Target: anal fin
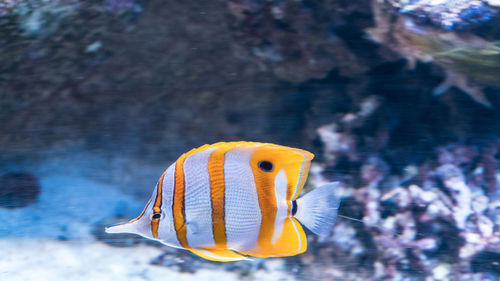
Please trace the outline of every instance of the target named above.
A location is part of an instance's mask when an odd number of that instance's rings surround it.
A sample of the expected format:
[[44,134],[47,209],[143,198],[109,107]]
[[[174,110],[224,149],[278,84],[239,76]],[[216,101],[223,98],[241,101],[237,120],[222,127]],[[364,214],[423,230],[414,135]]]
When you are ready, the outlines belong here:
[[215,250],[209,249],[211,250],[205,249],[189,249],[191,252],[203,258],[214,261],[227,262],[233,261],[237,261],[247,259],[245,256],[238,254],[230,250]]
[[255,248],[247,250],[238,250],[238,252],[251,257],[265,258],[268,257],[277,257],[292,256],[300,254],[307,250],[307,241],[305,233],[301,225],[295,218],[287,217],[284,221],[280,237],[273,241],[272,237],[272,233],[261,239]]
[[282,256],[291,256],[299,254],[305,252],[307,248],[307,241],[305,233],[300,224],[293,218],[287,217],[283,224],[282,234],[273,245],[273,252],[271,256],[279,257]]

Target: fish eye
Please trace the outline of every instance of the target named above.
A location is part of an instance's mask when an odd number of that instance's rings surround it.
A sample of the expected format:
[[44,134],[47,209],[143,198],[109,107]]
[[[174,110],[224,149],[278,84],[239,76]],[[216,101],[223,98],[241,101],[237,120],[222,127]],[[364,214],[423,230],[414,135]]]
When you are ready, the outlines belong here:
[[162,215],[161,213],[157,213],[153,214],[151,218],[154,219],[159,219],[163,216]]
[[273,164],[271,162],[267,161],[260,161],[258,164],[258,166],[262,171],[267,172],[271,172],[273,169]]

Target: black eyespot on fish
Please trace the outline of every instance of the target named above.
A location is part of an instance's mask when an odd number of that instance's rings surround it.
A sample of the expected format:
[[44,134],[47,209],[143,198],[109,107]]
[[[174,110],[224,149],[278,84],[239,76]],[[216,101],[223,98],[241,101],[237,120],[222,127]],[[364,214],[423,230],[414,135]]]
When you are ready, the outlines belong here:
[[297,203],[295,199],[293,202],[292,200],[292,216],[294,216],[296,214],[297,210]]
[[258,167],[262,170],[266,172],[271,172],[273,169],[273,164],[271,162],[267,161],[261,161],[258,163]]
[[155,213],[157,214],[153,214],[152,219],[160,219],[161,217],[161,213]]

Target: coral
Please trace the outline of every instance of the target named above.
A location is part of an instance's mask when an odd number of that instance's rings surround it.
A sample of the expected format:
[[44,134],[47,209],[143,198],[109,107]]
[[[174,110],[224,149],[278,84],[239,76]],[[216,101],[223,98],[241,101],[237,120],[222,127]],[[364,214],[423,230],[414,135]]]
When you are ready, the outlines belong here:
[[[498,224],[499,203],[494,190],[490,188],[491,175],[500,173],[495,156],[498,150],[498,141],[492,141],[480,147],[454,144],[438,147],[433,157],[424,161],[407,173],[396,175],[388,173],[387,163],[378,158],[360,156],[360,143],[351,149],[355,159],[364,159],[359,172],[362,180],[352,187],[353,182],[341,184],[343,190],[338,193],[344,197],[339,210],[339,221],[334,228],[333,235],[316,246],[330,253],[333,258],[331,263],[348,270],[350,263],[359,264],[360,257],[372,259],[373,267],[368,266],[355,274],[347,280],[364,280],[366,274],[375,274],[376,279],[386,279],[397,280],[418,277],[436,280],[478,278],[482,280],[494,280],[491,274],[496,272],[493,259],[497,256],[500,249],[500,224]],[[344,151],[328,149],[337,146],[338,138],[322,138],[325,146],[325,152],[337,157]],[[329,177],[330,171],[319,168],[319,172],[312,170],[313,182],[323,182],[325,177]],[[328,273],[311,269],[306,265],[302,270],[319,279],[325,278]],[[319,252],[312,257],[311,264],[319,263],[323,258]],[[335,248],[339,249],[346,256],[332,254]],[[487,173],[484,164],[489,167]],[[331,247],[329,251],[324,247]]]
[[423,21],[427,20],[445,29],[458,29],[469,28],[475,24],[490,20],[493,12],[485,1],[478,0],[470,1],[465,0],[453,1],[419,0],[415,1],[392,1],[393,6],[400,8],[400,12],[412,15]]

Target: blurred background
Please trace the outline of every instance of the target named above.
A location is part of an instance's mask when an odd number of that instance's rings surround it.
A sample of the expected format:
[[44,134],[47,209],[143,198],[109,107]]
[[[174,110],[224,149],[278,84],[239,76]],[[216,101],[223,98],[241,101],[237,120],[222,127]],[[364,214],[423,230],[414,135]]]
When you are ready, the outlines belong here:
[[[370,0],[267,0],[158,1],[150,0],[0,0],[0,280],[460,280],[499,280],[500,270],[500,1]],[[207,143],[237,140],[268,142],[310,150],[315,156],[306,190],[332,180],[341,182],[339,217],[330,237],[319,238],[309,234],[309,250],[300,256],[219,264],[131,235],[106,235],[103,226],[133,218],[141,211],[162,172],[184,152]]]

